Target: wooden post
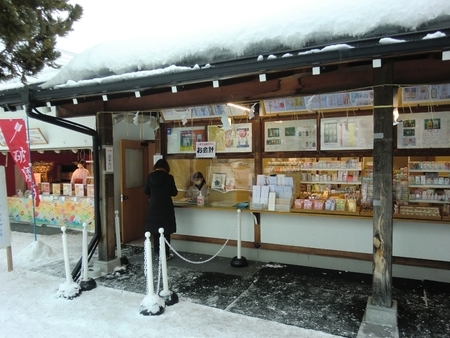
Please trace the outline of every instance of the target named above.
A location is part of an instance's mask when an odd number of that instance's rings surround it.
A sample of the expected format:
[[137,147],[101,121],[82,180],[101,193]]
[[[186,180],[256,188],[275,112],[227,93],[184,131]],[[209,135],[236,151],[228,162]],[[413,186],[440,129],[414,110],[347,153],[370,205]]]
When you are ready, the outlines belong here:
[[375,85],[374,92],[374,135],[373,158],[373,203],[374,207],[373,218],[373,267],[372,304],[387,307],[392,307],[392,254],[393,232],[393,114],[393,92],[395,88],[390,85],[392,82],[392,62],[386,61],[386,63],[380,68],[375,68],[373,72]]
[[8,272],[12,271],[13,269],[12,249],[11,247],[12,246],[7,246],[6,248],[7,264]]

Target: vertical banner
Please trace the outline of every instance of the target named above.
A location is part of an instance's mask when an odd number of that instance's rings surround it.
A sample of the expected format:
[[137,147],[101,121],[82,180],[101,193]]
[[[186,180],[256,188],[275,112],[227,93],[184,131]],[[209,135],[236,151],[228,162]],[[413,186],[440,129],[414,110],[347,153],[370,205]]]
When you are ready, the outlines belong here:
[[26,182],[28,187],[33,192],[36,207],[38,207],[40,201],[39,192],[34,180],[34,176],[32,170],[29,147],[27,140],[26,127],[24,119],[11,119],[9,120],[0,120],[0,125],[5,141],[14,160],[21,172]]
[[0,165],[0,249],[5,248],[11,245],[10,236],[10,227],[8,210],[8,206],[6,188],[6,182],[5,167]]

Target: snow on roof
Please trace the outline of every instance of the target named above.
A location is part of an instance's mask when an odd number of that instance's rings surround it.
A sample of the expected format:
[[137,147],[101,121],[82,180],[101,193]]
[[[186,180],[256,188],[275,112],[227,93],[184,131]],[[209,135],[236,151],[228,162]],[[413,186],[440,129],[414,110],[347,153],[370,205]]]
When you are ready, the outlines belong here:
[[[419,0],[388,0],[366,1],[353,0],[337,1],[320,0],[313,4],[304,2],[292,3],[288,6],[273,8],[273,3],[258,3],[258,7],[266,7],[267,11],[258,11],[258,15],[249,15],[249,19],[241,24],[218,29],[208,27],[189,36],[180,35],[169,39],[161,37],[141,38],[105,42],[92,47],[77,55],[53,77],[45,79],[42,88],[64,88],[116,81],[126,78],[145,77],[158,74],[191,71],[205,67],[214,62],[237,59],[246,56],[261,60],[261,55],[277,51],[286,51],[285,57],[293,54],[287,51],[302,49],[314,42],[329,42],[330,46],[320,49],[313,49],[304,53],[322,52],[334,49],[353,48],[347,44],[331,44],[332,40],[345,37],[349,40],[385,32],[379,44],[396,43],[402,42],[390,38],[388,32],[413,31],[419,27],[450,13],[450,2],[446,0],[430,0],[426,2]],[[438,37],[443,34],[438,32],[433,37]]]

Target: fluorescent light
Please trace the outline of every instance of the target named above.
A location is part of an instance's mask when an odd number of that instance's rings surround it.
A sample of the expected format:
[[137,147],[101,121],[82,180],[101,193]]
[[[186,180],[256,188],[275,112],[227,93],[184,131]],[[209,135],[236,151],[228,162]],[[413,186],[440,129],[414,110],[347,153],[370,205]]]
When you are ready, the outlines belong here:
[[108,101],[108,99],[107,95],[102,95],[103,102],[104,101]]
[[140,91],[135,91],[135,96],[136,98],[140,98],[141,96]]
[[214,88],[218,88],[219,86],[219,81],[218,80],[214,80],[213,82],[213,86]]
[[261,82],[265,82],[266,80],[266,74],[260,74],[259,77],[259,81]]
[[177,93],[177,86],[173,86],[171,87],[172,93]]
[[320,73],[320,67],[313,67],[312,70],[312,74],[315,75],[319,75]]
[[238,109],[246,111],[250,111],[251,110],[250,108],[235,104],[231,103],[227,103],[227,105]]
[[75,98],[73,98],[73,104],[76,105],[78,104],[78,100]]

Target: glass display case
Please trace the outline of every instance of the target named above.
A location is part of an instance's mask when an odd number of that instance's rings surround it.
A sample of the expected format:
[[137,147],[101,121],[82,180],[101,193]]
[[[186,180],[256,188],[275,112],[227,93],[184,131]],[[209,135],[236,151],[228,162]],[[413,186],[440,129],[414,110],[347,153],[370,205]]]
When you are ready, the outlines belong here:
[[204,198],[205,205],[220,206],[229,206],[234,205],[240,202],[247,202],[249,199],[249,193],[253,184],[255,175],[254,168],[254,159],[169,159],[168,161],[179,193],[173,200],[177,203],[197,203],[189,196],[188,191],[195,183],[193,178],[194,174],[200,172],[205,179],[207,188],[207,194]]

